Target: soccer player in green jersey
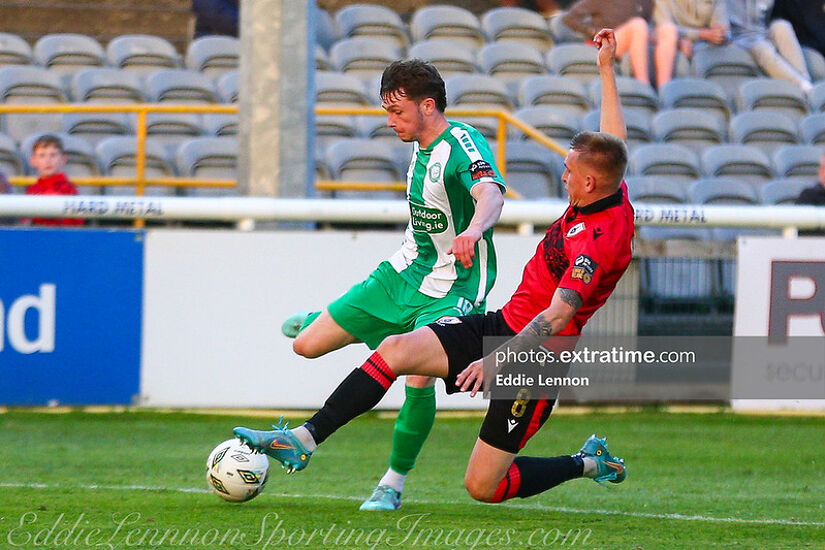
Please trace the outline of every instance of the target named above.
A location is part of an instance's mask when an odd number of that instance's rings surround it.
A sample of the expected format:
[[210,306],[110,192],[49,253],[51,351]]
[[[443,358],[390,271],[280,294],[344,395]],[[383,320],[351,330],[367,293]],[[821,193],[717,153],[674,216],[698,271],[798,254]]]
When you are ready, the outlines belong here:
[[[482,134],[468,125],[445,118],[446,94],[443,79],[431,64],[415,59],[393,62],[383,72],[380,92],[388,123],[402,141],[415,144],[407,175],[407,194],[410,210],[410,219],[401,249],[377,267],[366,280],[357,284],[321,312],[299,313],[287,320],[282,329],[285,335],[295,338],[293,350],[304,357],[315,358],[352,343],[364,342],[373,350],[386,337],[411,331],[445,317],[484,311],[486,297],[496,279],[496,259],[492,239],[492,228],[500,216],[505,188],[488,145]],[[394,510],[400,508],[403,485],[433,425],[435,414],[434,378],[409,375],[406,384],[406,398],[396,420],[389,468],[370,497],[361,506],[361,510]]]

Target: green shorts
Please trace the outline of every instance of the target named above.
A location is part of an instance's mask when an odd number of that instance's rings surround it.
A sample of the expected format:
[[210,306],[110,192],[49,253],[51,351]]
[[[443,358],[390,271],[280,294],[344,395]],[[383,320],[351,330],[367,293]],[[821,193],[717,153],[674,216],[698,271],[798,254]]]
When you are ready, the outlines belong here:
[[445,316],[460,316],[484,311],[484,305],[477,309],[469,298],[455,294],[451,294],[439,299],[426,296],[410,285],[385,260],[364,281],[355,285],[343,295],[331,303],[327,308],[334,321],[345,330],[374,350],[387,336],[405,333],[435,321]]

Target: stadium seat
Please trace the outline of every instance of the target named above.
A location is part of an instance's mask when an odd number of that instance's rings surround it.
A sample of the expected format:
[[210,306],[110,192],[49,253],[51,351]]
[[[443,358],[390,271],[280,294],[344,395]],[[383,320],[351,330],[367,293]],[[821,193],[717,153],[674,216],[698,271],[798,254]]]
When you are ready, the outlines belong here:
[[[652,86],[644,83],[633,78],[620,76],[616,78],[617,89],[624,112],[636,111],[649,116],[657,111],[659,107],[658,97]],[[591,103],[595,105],[599,105],[601,94],[601,82],[595,79],[589,87]]]
[[[391,150],[384,144],[370,140],[354,138],[337,140],[329,145],[326,150],[326,159],[334,178],[343,181],[372,182],[385,182],[400,181],[401,177]],[[403,194],[392,191],[336,191],[334,195],[338,198],[400,198]]]
[[[560,141],[565,147],[577,132],[581,130],[581,123],[580,118],[563,111],[558,110],[550,106],[540,106],[526,107],[518,110],[514,113],[515,117],[532,126],[552,139]],[[526,139],[528,138],[517,129],[511,131],[514,138]]]
[[338,35],[335,23],[329,12],[323,9],[317,8],[315,14],[315,29],[316,43],[321,46],[324,50],[328,50],[332,45],[338,39]]
[[217,91],[220,98],[223,103],[238,103],[239,83],[239,71],[232,71],[219,78],[217,82]]
[[550,106],[580,117],[590,111],[591,106],[585,86],[577,80],[556,75],[538,75],[524,79],[519,89],[519,102],[522,107],[543,105]]
[[201,115],[190,113],[170,113],[156,112],[147,114],[147,134],[152,140],[166,148],[169,158],[173,157],[178,146],[184,141],[203,134]]
[[651,119],[651,130],[654,139],[659,142],[682,145],[690,148],[698,154],[706,147],[720,144],[725,142],[726,129],[723,120],[714,115],[699,109],[691,108],[679,108],[675,109],[662,110]]
[[694,204],[759,204],[758,195],[754,187],[736,178],[724,177],[717,177],[713,178],[705,178],[697,180],[690,185],[687,192],[689,201]]
[[471,12],[461,7],[442,5],[421,7],[415,11],[411,20],[410,29],[413,40],[418,41],[433,38],[446,38],[455,44],[459,44],[474,51],[486,42],[478,18]]
[[554,46],[547,53],[545,61],[548,68],[551,72],[562,76],[574,78],[585,83],[595,80],[599,74],[596,63],[597,51],[593,46],[577,43],[567,43]]
[[704,173],[707,177],[730,177],[747,182],[754,186],[759,187],[774,176],[770,160],[763,152],[756,148],[737,144],[724,144],[707,148],[701,156]]
[[810,182],[817,180],[819,170],[820,162],[825,152],[825,148],[811,145],[794,145],[790,146],[784,146],[776,150],[773,157],[775,172],[777,178],[800,178]]
[[109,43],[106,50],[109,63],[113,66],[144,75],[151,73],[159,69],[175,69],[181,67],[181,60],[174,47],[167,41],[159,37],[148,35],[133,34],[118,36]]
[[661,88],[659,95],[662,108],[666,109],[683,108],[692,108],[701,109],[710,112],[727,120],[730,116],[730,106],[727,95],[722,87],[715,83],[708,80],[697,78],[677,78],[670,81]]
[[336,72],[316,71],[315,75],[316,93],[316,106],[368,106],[370,103],[364,83],[355,77]]
[[129,115],[125,113],[68,113],[63,115],[61,127],[63,133],[82,138],[92,146],[109,137],[129,135],[133,133],[133,124],[134,115]]
[[[67,98],[60,76],[39,67],[10,65],[0,69],[0,101],[9,104],[55,104],[67,102]],[[55,113],[24,114],[6,114],[2,116],[2,131],[18,141],[34,133],[54,132],[59,131],[61,114]]]
[[787,205],[793,205],[803,190],[813,185],[812,181],[808,180],[782,178],[772,180],[762,186],[760,193],[761,203],[764,204]]
[[536,143],[521,141],[508,141],[506,147],[507,154],[506,175],[507,186],[520,194],[527,199],[555,198],[560,196],[561,183],[558,167],[561,156]]
[[530,46],[524,44],[505,42],[487,44],[479,50],[477,55],[479,65],[484,72],[506,83],[511,90],[513,94],[517,91],[519,83],[528,77],[547,73],[541,53]]
[[[651,124],[650,117],[643,111],[627,111],[624,115],[625,122],[627,130],[627,144],[631,151],[635,151],[638,146],[648,144],[652,139]],[[594,110],[587,114],[582,120],[582,129],[590,131],[598,131],[600,127],[600,110]]]
[[23,175],[25,171],[25,166],[17,147],[16,141],[9,136],[4,134],[0,134],[0,172],[8,176],[14,176]]
[[425,40],[414,44],[410,47],[408,54],[409,58],[416,58],[431,62],[445,80],[457,74],[471,74],[478,71],[475,54],[468,48],[452,43],[445,38]]
[[341,138],[355,138],[358,134],[355,118],[354,116],[343,116],[317,115],[315,119],[315,141],[317,148],[324,149],[331,142]]
[[192,41],[188,46],[185,58],[187,69],[200,72],[212,79],[216,79],[231,71],[238,70],[240,53],[240,42],[238,38],[227,36],[203,36]]
[[780,113],[771,111],[746,111],[734,116],[730,123],[730,137],[732,143],[739,143],[759,148],[769,156],[780,147],[798,143],[797,127],[793,120]]
[[[113,177],[134,178],[136,174],[136,163],[137,141],[135,137],[111,137],[101,141],[95,148],[100,165],[104,175]],[[162,145],[151,140],[146,140],[146,155],[145,174],[147,178],[173,177],[174,171],[166,151]],[[173,188],[168,186],[147,186],[144,190],[144,194],[160,196],[174,194]],[[133,194],[137,191],[135,186],[110,186],[104,191],[108,195],[114,195]]]
[[356,119],[355,125],[357,129],[357,136],[365,138],[380,141],[390,146],[397,144],[398,138],[395,132],[387,126],[387,118],[384,116],[361,116]]
[[669,204],[677,204],[686,202],[686,195],[685,186],[666,177],[656,176],[629,176],[625,178],[628,188],[628,195],[632,203]]
[[67,34],[49,34],[42,37],[37,41],[34,47],[34,55],[38,64],[60,75],[73,74],[82,68],[105,65],[106,59],[105,52],[98,41],[86,35],[66,33]]
[[638,146],[631,154],[629,162],[629,173],[633,175],[640,175],[663,176],[672,181],[677,181],[686,184],[700,176],[700,165],[696,154],[691,150],[683,146],[667,144],[648,144]]
[[394,144],[389,147],[399,174],[404,178],[405,184],[408,170],[412,160],[413,143],[399,143],[397,139]]
[[78,71],[72,78],[70,88],[73,99],[79,102],[112,103],[140,103],[145,102],[146,98],[140,78],[133,73],[113,68],[89,68]]
[[26,65],[34,63],[34,55],[31,47],[26,41],[16,34],[4,33],[0,33],[0,67],[7,65]]
[[[58,133],[51,134],[60,138],[68,160],[63,171],[70,177],[87,177],[101,174],[93,147],[83,139],[77,136]],[[32,150],[32,146],[37,139],[43,136],[43,132],[28,136],[22,140],[20,147],[26,161],[29,174],[36,175],[35,171],[28,163]],[[99,188],[95,188],[83,186],[78,188],[81,194],[99,193]]]
[[814,86],[812,90],[809,93],[809,99],[811,108],[811,112],[821,112],[825,111],[825,82],[820,82]]
[[401,50],[392,43],[369,37],[355,37],[340,40],[333,45],[330,50],[330,61],[337,70],[345,74],[359,78],[363,81],[367,81],[381,75],[386,66],[401,57]]
[[190,104],[215,103],[219,102],[218,92],[212,80],[200,73],[183,69],[161,69],[150,74],[146,79],[146,86],[149,98],[153,101],[161,103],[181,103]]
[[811,78],[815,82],[825,79],[825,57],[818,51],[809,47],[803,46],[802,49]]
[[314,51],[315,71],[331,71],[335,70],[334,66],[333,66],[328,54],[319,44],[316,44]]
[[203,117],[203,125],[207,134],[222,137],[236,136],[238,133],[239,118],[238,114],[205,114]]
[[766,110],[780,113],[796,120],[808,114],[808,106],[806,98],[801,89],[793,83],[781,79],[759,78],[743,82],[740,86],[735,100],[738,112],[743,113],[749,111]]
[[513,104],[505,84],[497,79],[486,75],[474,74],[472,75],[457,75],[450,78],[446,81],[447,97],[450,105],[455,106],[478,108],[504,109],[508,110],[512,109]]
[[802,142],[815,145],[825,145],[825,113],[815,113],[808,116],[799,121],[799,134]]
[[720,85],[730,98],[734,96],[742,82],[762,75],[752,56],[745,49],[733,44],[699,49],[694,52],[692,62],[693,72],[696,77],[713,81]]
[[550,48],[553,43],[547,24],[542,16],[534,11],[523,8],[513,7],[501,7],[487,10],[481,18],[482,29],[490,41],[501,42],[513,42],[527,45],[543,52]]
[[[178,149],[175,158],[178,173],[183,177],[207,179],[237,179],[237,167],[238,143],[236,137],[199,137],[184,141]],[[237,195],[237,187],[232,189],[218,188],[192,187],[187,190],[187,196],[218,196]]]
[[372,37],[380,40],[389,41],[395,48],[404,48],[409,44],[405,26],[397,12],[384,6],[369,4],[356,4],[344,7],[337,12],[335,19],[341,38],[348,38],[358,36]]

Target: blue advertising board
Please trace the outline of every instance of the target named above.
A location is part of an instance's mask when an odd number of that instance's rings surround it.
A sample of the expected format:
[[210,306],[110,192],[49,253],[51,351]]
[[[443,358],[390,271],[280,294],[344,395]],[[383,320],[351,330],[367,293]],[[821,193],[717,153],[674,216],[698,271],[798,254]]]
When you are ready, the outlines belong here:
[[131,404],[139,392],[142,303],[144,233],[139,231],[83,229],[9,229],[0,229],[0,405],[38,405]]

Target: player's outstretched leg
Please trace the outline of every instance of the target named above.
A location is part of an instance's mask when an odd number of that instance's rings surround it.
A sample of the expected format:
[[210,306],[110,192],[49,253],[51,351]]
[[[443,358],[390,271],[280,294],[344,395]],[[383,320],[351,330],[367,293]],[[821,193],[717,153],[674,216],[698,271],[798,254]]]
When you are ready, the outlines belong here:
[[242,427],[234,428],[233,433],[245,444],[254,451],[265,453],[281,463],[284,468],[290,473],[304,469],[308,464],[314,447],[310,450],[292,431],[287,429],[289,424],[283,422],[282,416],[277,425],[273,425],[273,430],[268,431],[254,430]]
[[584,477],[590,477],[600,484],[604,481],[609,481],[613,483],[621,483],[626,477],[626,470],[624,460],[611,455],[607,446],[606,438],[601,439],[592,434],[586,441],[577,455],[583,459],[584,463]]

